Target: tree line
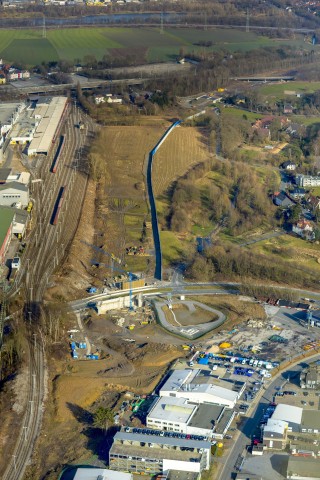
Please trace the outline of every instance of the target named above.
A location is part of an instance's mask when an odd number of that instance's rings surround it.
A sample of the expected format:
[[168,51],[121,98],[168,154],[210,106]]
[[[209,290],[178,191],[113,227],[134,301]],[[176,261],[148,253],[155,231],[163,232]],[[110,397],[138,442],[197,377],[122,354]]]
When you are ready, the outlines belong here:
[[206,249],[203,255],[197,254],[188,268],[186,275],[197,280],[207,281],[228,279],[229,280],[243,280],[247,284],[249,279],[255,279],[257,283],[272,282],[281,284],[302,286],[305,288],[313,288],[318,287],[318,281],[317,276],[313,271],[301,270],[297,264],[289,264],[279,258],[276,262],[272,261],[267,255],[261,255],[229,243],[223,243],[218,241],[211,247]]

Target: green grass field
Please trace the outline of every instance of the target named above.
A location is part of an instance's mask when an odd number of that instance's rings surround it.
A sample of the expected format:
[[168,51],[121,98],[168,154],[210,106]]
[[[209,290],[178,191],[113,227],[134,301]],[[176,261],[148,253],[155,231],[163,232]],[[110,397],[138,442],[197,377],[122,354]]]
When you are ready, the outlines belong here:
[[[162,35],[157,28],[140,28],[101,27],[97,28],[71,28],[51,30],[47,30],[47,38],[42,38],[42,28],[37,30],[0,30],[0,55],[5,61],[10,62],[18,61],[30,66],[38,64],[44,61],[52,61],[60,59],[69,60],[82,60],[85,55],[95,55],[97,59],[101,59],[107,52],[122,55],[129,55],[135,53],[141,56],[141,61],[168,61],[176,57],[182,47],[188,52],[206,50],[228,50],[233,52],[238,50],[245,51],[261,47],[285,45],[297,46],[308,49],[310,45],[303,43],[302,38],[297,40],[280,40],[259,36],[252,32],[247,33],[243,31],[220,29],[203,30],[192,28],[175,28],[165,29]],[[208,48],[194,44],[204,41],[211,41],[212,45]]]
[[320,82],[303,82],[294,81],[290,82],[271,84],[261,87],[259,91],[264,95],[270,96],[275,98],[275,99],[279,100],[284,98],[290,101],[290,97],[295,97],[284,93],[285,91],[289,92],[302,93],[312,93],[320,89]]

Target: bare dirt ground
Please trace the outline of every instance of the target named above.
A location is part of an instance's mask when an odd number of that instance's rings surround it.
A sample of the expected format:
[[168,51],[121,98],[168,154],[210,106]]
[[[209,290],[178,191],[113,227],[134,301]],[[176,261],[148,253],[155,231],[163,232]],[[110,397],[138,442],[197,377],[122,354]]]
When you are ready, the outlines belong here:
[[221,327],[214,331],[217,333],[222,330],[224,331],[230,329],[243,322],[250,319],[265,319],[266,315],[265,311],[261,305],[243,297],[227,296],[220,295],[218,296],[198,296],[193,299],[220,310],[227,315],[227,319]]
[[[198,307],[198,306],[195,307],[195,311],[190,311],[185,305],[181,304],[172,305],[172,309],[178,322],[183,326],[198,325],[216,320],[219,317],[213,313]],[[165,313],[167,321],[174,326],[177,325],[168,307],[164,306],[162,309]]]
[[94,239],[95,206],[96,194],[96,186],[93,181],[89,181],[83,207],[82,213],[77,231],[65,261],[60,271],[54,276],[53,280],[54,286],[46,292],[46,300],[54,300],[65,299],[69,301],[83,296],[85,289],[91,282],[90,260],[92,257],[92,249],[83,243],[83,240],[89,243],[93,243]]
[[[116,412],[126,392],[145,394],[152,392],[165,372],[169,364],[177,358],[185,355],[180,347],[161,343],[150,343],[144,342],[134,344],[125,342],[122,338],[104,337],[105,358],[95,361],[73,361],[68,354],[63,362],[57,362],[53,360],[51,364],[50,401],[46,407],[41,444],[36,451],[37,466],[27,478],[43,478],[52,480],[57,478],[57,474],[61,469],[63,464],[82,461],[90,463],[94,457],[97,462],[97,452],[101,461],[107,461],[107,457],[102,455],[97,444],[102,434],[92,427],[92,414],[98,404],[112,408]],[[102,443],[105,445],[109,440],[105,438]]]

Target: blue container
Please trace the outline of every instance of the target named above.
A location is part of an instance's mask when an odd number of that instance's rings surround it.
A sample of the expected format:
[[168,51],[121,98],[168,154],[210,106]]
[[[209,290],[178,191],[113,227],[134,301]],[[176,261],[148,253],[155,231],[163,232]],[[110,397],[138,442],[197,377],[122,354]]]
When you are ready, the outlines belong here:
[[78,356],[77,352],[73,350],[72,353],[72,357],[76,359],[78,358]]
[[76,349],[76,343],[75,342],[71,342],[71,349],[74,350]]
[[199,364],[204,365],[208,365],[209,360],[208,357],[203,357],[205,358],[200,358],[198,361]]

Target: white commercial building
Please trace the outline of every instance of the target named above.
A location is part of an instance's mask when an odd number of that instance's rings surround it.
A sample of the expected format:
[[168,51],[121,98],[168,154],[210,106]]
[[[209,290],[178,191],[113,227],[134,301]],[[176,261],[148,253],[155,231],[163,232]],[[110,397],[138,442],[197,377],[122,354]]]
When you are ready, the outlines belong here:
[[309,186],[313,187],[320,186],[320,176],[316,176],[304,175],[301,174],[296,176],[296,182],[299,186],[303,187],[307,187]]
[[225,406],[209,404],[198,404],[190,403],[185,398],[169,397],[160,397],[152,407],[147,416],[147,427],[159,430],[176,432],[188,435],[195,435],[205,437],[222,438],[233,420],[235,413],[231,410],[226,410]]
[[300,427],[302,418],[303,409],[299,407],[294,406],[285,404],[278,404],[272,416],[272,420],[281,420],[288,423],[288,431],[293,431],[295,432],[300,431]]
[[81,467],[76,470],[76,473],[73,480],[133,480],[133,477],[131,473],[125,473],[112,470],[97,468],[81,468]]
[[184,369],[186,370],[174,370],[160,390],[160,396],[171,397],[184,398],[191,402],[199,404],[205,403],[222,405],[233,408],[243,392],[245,388],[245,382],[236,382],[225,380],[212,376],[201,376],[201,370]]
[[33,112],[33,116],[37,125],[32,139],[29,146],[28,151],[29,156],[40,154],[48,155],[53,143],[55,140],[58,133],[68,106],[68,97],[54,97],[47,101],[38,101]]
[[208,470],[210,466],[211,456],[211,442],[209,441],[181,438],[174,437],[168,432],[151,435],[131,432],[129,433],[121,431],[116,434],[111,448],[109,454],[109,465],[113,470],[124,471],[128,471],[132,473],[153,475],[165,473],[171,470],[182,472],[190,472],[199,473],[204,470]]

